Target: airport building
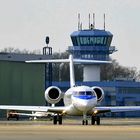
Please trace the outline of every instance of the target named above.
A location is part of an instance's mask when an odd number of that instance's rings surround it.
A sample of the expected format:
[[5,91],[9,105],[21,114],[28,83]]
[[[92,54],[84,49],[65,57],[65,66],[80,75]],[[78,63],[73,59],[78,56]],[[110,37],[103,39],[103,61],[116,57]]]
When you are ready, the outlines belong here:
[[[57,86],[64,91],[65,91],[69,88],[70,84],[69,82],[58,82],[52,81],[52,69],[51,65],[39,64],[29,64],[25,63],[26,60],[47,59],[51,58],[51,55],[46,55],[46,47],[43,50],[43,55],[23,54],[3,53],[2,51],[0,54],[0,104],[15,105],[45,105],[46,103],[44,97],[44,92],[47,87],[51,85]],[[83,81],[78,82],[75,84],[79,85],[98,86],[103,88],[105,93],[105,97],[101,105],[106,106],[125,106],[140,105],[140,82],[134,81],[136,80],[123,78],[124,79],[115,79],[112,81],[100,81],[100,68],[101,64],[92,65],[90,64],[84,64]],[[111,42],[113,38],[113,34],[110,32],[105,30],[105,27],[103,30],[95,29],[94,25],[89,25],[89,29],[84,30],[79,27],[77,32],[76,31],[71,34],[71,38],[73,46],[68,47],[69,53],[73,54],[74,58],[83,59],[95,60],[110,61],[110,54],[113,54],[116,50],[115,46],[111,46]],[[109,114],[108,112],[107,116],[111,116],[111,115],[115,116],[126,117],[140,117],[140,112],[126,112],[128,113]]]

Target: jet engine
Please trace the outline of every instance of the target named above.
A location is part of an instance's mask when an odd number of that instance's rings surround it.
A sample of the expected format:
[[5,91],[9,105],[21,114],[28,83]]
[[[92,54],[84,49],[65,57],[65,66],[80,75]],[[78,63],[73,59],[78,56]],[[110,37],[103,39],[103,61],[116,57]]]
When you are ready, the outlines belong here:
[[47,102],[51,104],[55,104],[59,102],[60,101],[62,97],[62,93],[60,89],[59,88],[55,86],[50,86],[52,87],[47,88],[45,92],[45,98]]
[[92,89],[96,94],[97,98],[97,102],[101,102],[103,100],[104,96],[104,92],[102,88],[100,87],[94,86],[96,87],[92,87]]

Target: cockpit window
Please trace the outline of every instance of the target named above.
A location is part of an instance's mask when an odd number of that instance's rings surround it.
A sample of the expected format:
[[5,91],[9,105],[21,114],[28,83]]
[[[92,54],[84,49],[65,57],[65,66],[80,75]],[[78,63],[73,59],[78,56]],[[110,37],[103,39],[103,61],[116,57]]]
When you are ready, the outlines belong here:
[[79,95],[85,95],[85,93],[86,92],[83,91],[79,92]]
[[91,91],[78,91],[80,92],[75,92],[74,94],[75,96],[88,95],[93,95],[93,92]]
[[88,91],[87,90],[86,95],[92,95],[94,94],[90,91]]

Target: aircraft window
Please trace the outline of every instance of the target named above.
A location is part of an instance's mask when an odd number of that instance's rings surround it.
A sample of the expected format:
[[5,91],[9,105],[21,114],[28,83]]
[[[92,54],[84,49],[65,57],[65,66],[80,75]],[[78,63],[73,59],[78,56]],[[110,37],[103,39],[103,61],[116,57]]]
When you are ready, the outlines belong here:
[[83,91],[79,92],[79,95],[85,95],[85,92],[84,91],[82,92]]
[[91,91],[82,91],[78,92],[74,92],[75,97],[76,96],[83,95],[93,95],[93,92]]
[[86,95],[93,95],[91,91],[86,91]]
[[86,91],[82,91],[78,93],[80,94],[78,95],[92,95],[94,94],[90,91],[88,91],[84,92]]
[[78,92],[74,92],[74,95],[78,96],[80,94]]

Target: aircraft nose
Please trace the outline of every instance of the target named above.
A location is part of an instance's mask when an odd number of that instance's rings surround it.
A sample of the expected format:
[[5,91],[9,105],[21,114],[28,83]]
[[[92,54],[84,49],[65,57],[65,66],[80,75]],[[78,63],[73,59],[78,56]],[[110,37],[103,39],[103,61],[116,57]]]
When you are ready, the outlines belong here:
[[91,108],[90,104],[86,101],[84,101],[82,102],[77,105],[76,106],[78,110],[83,111],[87,111]]
[[72,97],[72,102],[76,109],[77,108],[79,111],[83,111],[81,112],[86,111],[90,111],[88,110],[92,109],[96,102],[96,100],[92,99],[85,99],[81,98],[83,99],[76,97]]
[[87,107],[89,103],[85,101],[81,103],[82,108],[83,107]]

